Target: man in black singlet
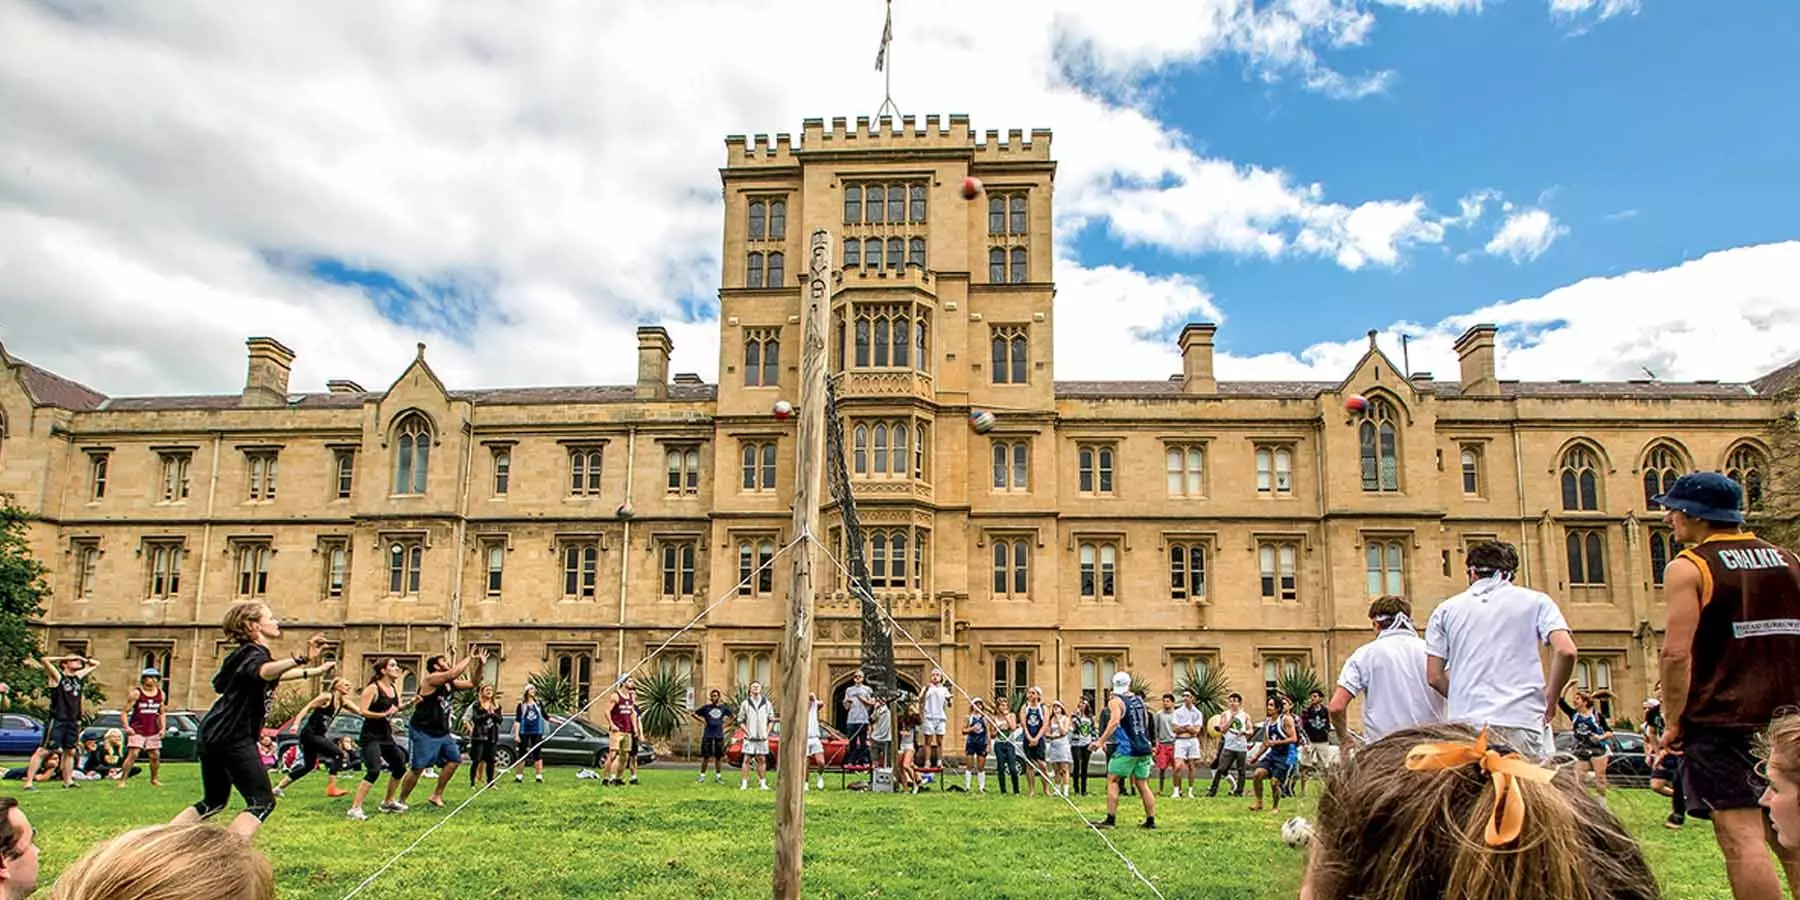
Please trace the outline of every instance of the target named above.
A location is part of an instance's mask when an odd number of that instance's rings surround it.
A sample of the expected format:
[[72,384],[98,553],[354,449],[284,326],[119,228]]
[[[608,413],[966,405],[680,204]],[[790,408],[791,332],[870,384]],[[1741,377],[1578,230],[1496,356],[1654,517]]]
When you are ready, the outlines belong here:
[[[83,680],[97,668],[98,662],[77,654],[59,657],[44,657],[36,662],[47,672],[50,697],[50,717],[41,746],[35,750],[27,768],[27,772],[36,772],[47,753],[61,751],[61,774],[65,789],[77,787],[73,777],[74,764],[81,731]],[[26,780],[25,790],[35,790],[35,782]]]
[[427,660],[427,671],[419,690],[418,704],[410,721],[411,758],[409,770],[401,785],[399,803],[403,807],[425,769],[439,766],[437,782],[427,802],[436,807],[444,807],[444,791],[461,760],[460,746],[451,728],[451,707],[455,690],[471,690],[475,683],[466,676],[472,664],[485,664],[486,650],[479,650],[453,666],[446,655],[434,655]]

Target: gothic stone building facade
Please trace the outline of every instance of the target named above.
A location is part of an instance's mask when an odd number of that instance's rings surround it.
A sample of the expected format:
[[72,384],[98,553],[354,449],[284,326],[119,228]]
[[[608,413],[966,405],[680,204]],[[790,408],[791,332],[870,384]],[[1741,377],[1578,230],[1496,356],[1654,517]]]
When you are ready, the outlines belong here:
[[[36,515],[33,549],[53,570],[44,626],[48,648],[97,656],[111,698],[147,663],[166,672],[175,703],[201,708],[225,648],[216,624],[234,600],[267,599],[297,636],[322,630],[350,673],[391,654],[415,673],[425,654],[484,645],[495,655],[487,675],[514,697],[530,673],[553,669],[594,692],[722,595],[726,598],[663,656],[701,691],[774,678],[788,566],[756,567],[790,541],[794,424],[770,416],[775,400],[796,398],[806,235],[817,227],[834,232],[839,259],[829,347],[875,593],[970,693],[1018,692],[1029,682],[1068,700],[1128,668],[1162,690],[1196,667],[1219,667],[1254,705],[1285,668],[1314,667],[1329,684],[1350,651],[1371,637],[1364,611],[1372,594],[1406,594],[1420,616],[1465,585],[1463,548],[1486,537],[1519,546],[1524,580],[1560,602],[1581,646],[1580,679],[1619,692],[1620,714],[1634,715],[1651,684],[1664,610],[1659,581],[1672,544],[1647,497],[1682,471],[1720,469],[1753,485],[1767,473],[1773,384],[1512,382],[1495,372],[1495,328],[1477,325],[1460,338],[1457,380],[1405,374],[1375,346],[1338,382],[1230,382],[1214,378],[1212,325],[1191,324],[1179,336],[1184,371],[1164,382],[1055,382],[1050,133],[975,134],[965,118],[805,123],[803,136],[726,140],[719,384],[668,372],[670,340],[661,328],[639,330],[637,384],[523,389],[452,389],[418,355],[382,390],[334,380],[323,393],[289,387],[292,351],[268,337],[248,341],[248,378],[239,394],[111,398],[0,352],[0,491]],[[857,611],[839,578],[822,597],[812,682],[823,696],[839,696],[859,657]],[[903,681],[920,685],[930,663],[904,642],[896,649]],[[966,425],[979,408],[998,413],[991,434]],[[974,202],[960,195],[967,175],[986,185]],[[842,534],[828,508],[824,527],[841,550]],[[1365,412],[1346,412],[1350,394],[1369,398]]]

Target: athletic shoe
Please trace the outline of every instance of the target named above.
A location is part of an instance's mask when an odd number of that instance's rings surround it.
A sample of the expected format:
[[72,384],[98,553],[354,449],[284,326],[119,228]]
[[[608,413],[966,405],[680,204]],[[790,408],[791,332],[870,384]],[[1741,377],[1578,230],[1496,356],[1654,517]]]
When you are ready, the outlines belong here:
[[1195,794],[1194,789],[1190,787],[1187,792],[1187,799],[1195,799]]
[[634,775],[629,780],[628,784],[635,786],[639,783],[638,778]]
[[380,806],[383,811],[395,813],[404,813],[411,807],[400,801],[396,800],[385,802]]
[[696,784],[703,784],[705,781],[705,779],[703,772],[697,779]]
[[762,780],[760,783],[760,789],[764,791],[771,790],[766,780]]
[[362,808],[358,807],[352,807],[347,811],[346,816],[348,819],[361,821],[369,818]]
[[438,770],[434,767],[430,767],[421,773],[421,778],[430,779],[436,779],[438,776]]
[[271,791],[274,797],[284,797],[284,789],[280,787],[273,787]]
[[1092,820],[1088,823],[1093,827],[1103,829],[1111,829],[1115,827],[1115,821],[1110,817],[1097,820]]
[[1179,799],[1181,795],[1181,792],[1179,788],[1177,788],[1170,794],[1170,799]]
[[1148,830],[1155,830],[1156,828],[1155,822],[1153,818],[1150,818],[1141,823],[1140,828]]
[[544,777],[540,774],[535,775],[535,782],[540,784],[544,782]]
[[523,783],[523,774],[515,774],[515,783]]
[[[715,783],[722,784],[724,783],[721,775],[715,774]],[[702,774],[702,781],[704,780],[704,776]]]
[[748,785],[747,780],[740,782],[740,791],[748,790]]

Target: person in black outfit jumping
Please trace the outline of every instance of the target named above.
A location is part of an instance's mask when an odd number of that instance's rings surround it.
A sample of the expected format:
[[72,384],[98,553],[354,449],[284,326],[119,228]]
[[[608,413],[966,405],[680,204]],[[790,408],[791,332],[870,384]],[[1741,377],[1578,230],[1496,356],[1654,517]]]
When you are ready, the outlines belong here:
[[334,680],[326,691],[311,700],[298,715],[303,723],[298,734],[300,759],[273,790],[275,797],[282,797],[286,788],[315,769],[321,761],[325,762],[329,776],[327,797],[337,797],[348,793],[337,788],[336,774],[348,764],[347,755],[339,745],[328,737],[328,731],[331,723],[346,705],[351,687],[349,680],[340,678]]
[[267,641],[280,636],[280,623],[265,603],[252,601],[233,605],[223,618],[222,629],[238,646],[221,665],[212,683],[219,697],[201,721],[198,740],[203,798],[173,818],[171,825],[197,824],[226,808],[233,787],[244,799],[247,807],[228,825],[228,830],[248,840],[275,808],[275,798],[257,746],[261,729],[273,701],[276,682],[326,674],[336,663],[316,664],[326,639],[317,633],[308,640],[307,653],[273,660]]
[[367,818],[362,806],[370,790],[385,769],[390,776],[381,810],[385,812],[402,813],[408,808],[394,798],[406,771],[408,759],[392,738],[391,718],[416,702],[420,695],[403,702],[398,699],[397,683],[404,672],[394,657],[384,657],[376,664],[370,680],[360,696],[360,711],[363,721],[359,739],[361,756],[366,770],[363,779],[358,785],[347,818],[360,821]]

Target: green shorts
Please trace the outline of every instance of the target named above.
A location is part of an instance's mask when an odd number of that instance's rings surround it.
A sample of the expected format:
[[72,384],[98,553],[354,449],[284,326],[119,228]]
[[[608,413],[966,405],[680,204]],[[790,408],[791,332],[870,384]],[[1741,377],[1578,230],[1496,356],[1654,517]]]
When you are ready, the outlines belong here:
[[1108,758],[1107,771],[1110,776],[1132,779],[1146,779],[1150,772],[1152,760],[1151,756],[1132,756],[1114,755]]

